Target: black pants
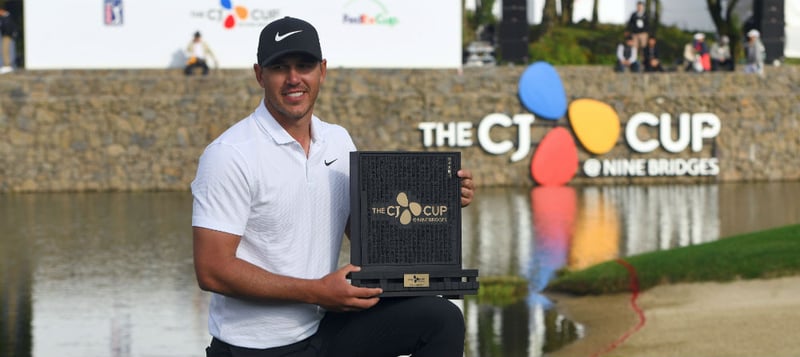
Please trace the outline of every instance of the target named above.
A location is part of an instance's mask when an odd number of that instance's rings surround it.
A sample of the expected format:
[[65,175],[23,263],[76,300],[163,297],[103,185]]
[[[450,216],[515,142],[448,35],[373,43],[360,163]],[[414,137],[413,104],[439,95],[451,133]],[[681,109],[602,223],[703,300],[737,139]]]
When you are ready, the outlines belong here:
[[202,74],[207,76],[210,70],[208,65],[205,60],[201,59],[197,59],[194,63],[187,65],[184,69],[184,73],[188,76],[193,74],[196,68],[198,68],[202,69]]
[[731,60],[729,60],[723,63],[717,60],[712,60],[712,71],[734,71],[735,69],[735,63]]
[[350,313],[326,313],[316,334],[303,341],[286,346],[267,349],[252,349],[233,346],[214,338],[206,351],[208,357],[368,357],[391,357],[413,354],[413,357],[463,357],[465,327],[463,316],[459,308],[446,299],[431,296],[410,298],[383,298],[376,306],[360,312]]
[[[640,66],[638,62],[632,62],[627,68],[628,68],[630,72],[639,72],[640,68]],[[622,62],[618,60],[615,66],[615,71],[618,72],[625,72],[626,66],[622,64]]]

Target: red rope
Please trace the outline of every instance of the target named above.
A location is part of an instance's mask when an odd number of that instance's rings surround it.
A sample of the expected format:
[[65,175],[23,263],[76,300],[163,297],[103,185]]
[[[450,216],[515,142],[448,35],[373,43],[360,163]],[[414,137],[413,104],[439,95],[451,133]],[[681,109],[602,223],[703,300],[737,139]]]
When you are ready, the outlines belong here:
[[630,303],[632,308],[639,318],[639,322],[633,327],[627,331],[619,338],[610,345],[603,351],[593,354],[592,357],[597,357],[603,354],[609,353],[621,345],[624,341],[643,327],[646,323],[646,319],[643,310],[637,305],[636,301],[639,295],[639,283],[635,268],[628,262],[620,258],[615,261],[629,271],[631,296]]

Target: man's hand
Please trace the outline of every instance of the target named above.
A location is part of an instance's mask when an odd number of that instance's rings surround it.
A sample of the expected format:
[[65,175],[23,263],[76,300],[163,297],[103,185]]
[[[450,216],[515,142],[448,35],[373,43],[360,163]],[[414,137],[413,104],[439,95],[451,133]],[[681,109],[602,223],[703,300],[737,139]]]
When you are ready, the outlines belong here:
[[464,207],[468,206],[472,201],[474,194],[475,189],[471,171],[465,169],[461,169],[456,173],[461,180],[461,206]]
[[373,306],[379,301],[378,295],[384,292],[379,288],[368,288],[356,287],[350,284],[346,279],[347,273],[360,271],[360,267],[350,264],[320,279],[320,290],[318,295],[318,299],[315,303],[320,306],[329,311],[343,312],[364,310]]

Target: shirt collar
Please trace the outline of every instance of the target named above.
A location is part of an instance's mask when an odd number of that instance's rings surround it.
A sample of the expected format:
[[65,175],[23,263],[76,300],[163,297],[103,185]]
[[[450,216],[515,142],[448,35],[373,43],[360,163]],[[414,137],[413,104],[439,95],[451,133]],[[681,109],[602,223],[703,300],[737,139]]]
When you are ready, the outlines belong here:
[[[277,121],[267,109],[262,98],[262,100],[255,112],[256,120],[261,127],[267,132],[277,144],[282,145],[291,143],[296,141]],[[311,123],[311,139],[313,143],[324,141],[321,122],[319,118],[312,114]]]

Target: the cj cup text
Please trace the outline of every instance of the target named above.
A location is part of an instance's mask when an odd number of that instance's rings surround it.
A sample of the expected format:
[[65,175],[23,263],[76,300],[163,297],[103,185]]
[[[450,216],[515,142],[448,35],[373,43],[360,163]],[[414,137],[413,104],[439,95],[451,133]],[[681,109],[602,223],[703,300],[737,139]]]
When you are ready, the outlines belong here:
[[[694,152],[701,152],[705,140],[714,138],[719,135],[721,126],[719,117],[711,113],[683,113],[678,116],[677,133],[673,133],[673,117],[669,114],[663,114],[659,117],[651,113],[641,112],[632,116],[627,123],[625,129],[625,140],[632,150],[641,153],[653,152],[660,147],[668,152],[675,153],[681,152],[689,148]],[[494,113],[486,116],[477,124],[477,144],[489,154],[498,155],[506,154],[516,148],[510,159],[513,162],[519,161],[528,156],[531,146],[531,127],[535,120],[535,116],[531,114],[517,114],[512,117],[501,113]],[[423,122],[418,124],[418,129],[422,131],[423,147],[440,147],[446,145],[452,147],[473,147],[473,122]],[[495,141],[491,134],[494,127],[509,128],[516,125],[518,134],[517,144],[510,140]],[[640,135],[640,127],[657,131],[658,135],[649,135],[650,139],[643,139]]]
[[[247,12],[247,18],[253,21],[260,23],[273,20],[279,16],[281,10],[275,9],[259,9],[249,9]],[[192,11],[191,15],[196,18],[206,18],[212,21],[223,21],[228,15],[230,11],[225,9],[221,9],[198,10]],[[244,26],[244,23],[240,24]]]
[[[640,153],[649,153],[660,147],[669,152],[678,153],[687,149],[691,145],[692,152],[701,152],[704,139],[713,139],[719,135],[721,126],[720,119],[713,113],[700,113],[692,114],[684,113],[679,115],[677,136],[673,141],[672,117],[668,114],[662,114],[660,118],[650,113],[637,113],[630,118],[626,126],[625,135],[626,141],[633,150]],[[644,125],[658,129],[658,139],[641,140],[638,135],[638,128]]]
[[372,214],[377,214],[386,215],[390,217],[400,217],[403,212],[410,209],[414,215],[419,215],[431,217],[445,216],[449,208],[445,205],[438,205],[440,206],[430,205],[420,206],[419,211],[415,213],[413,207],[409,208],[398,205],[392,205],[385,207],[375,207],[371,208]]

